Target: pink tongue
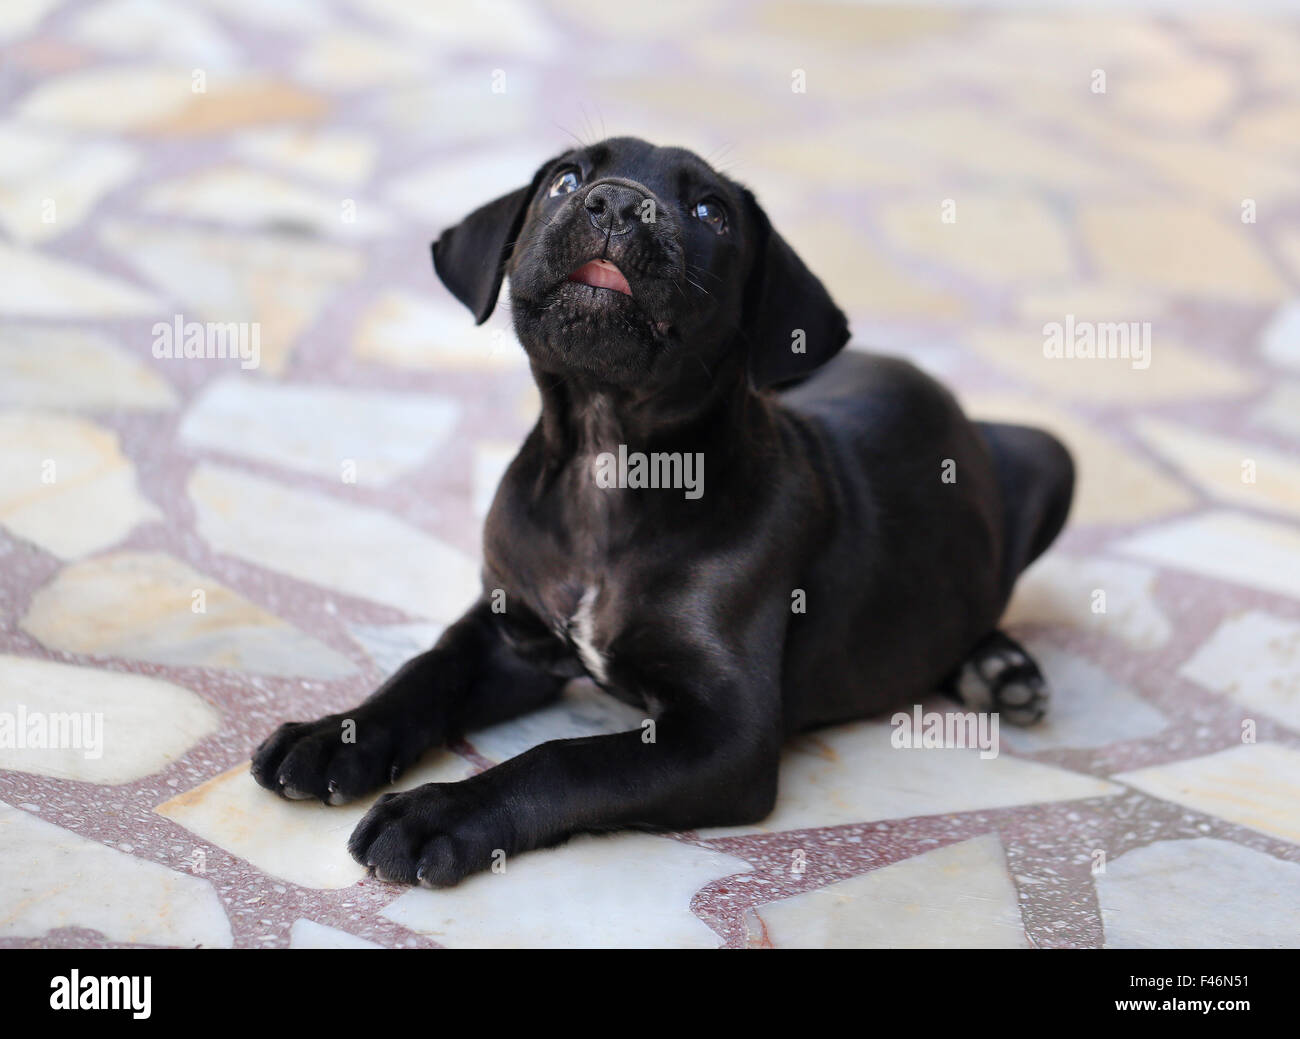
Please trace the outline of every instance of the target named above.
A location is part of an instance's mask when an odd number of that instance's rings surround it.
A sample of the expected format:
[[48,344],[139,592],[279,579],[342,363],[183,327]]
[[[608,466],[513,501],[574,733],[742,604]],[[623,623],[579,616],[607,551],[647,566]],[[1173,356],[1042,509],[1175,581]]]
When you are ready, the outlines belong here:
[[626,279],[615,265],[605,260],[592,260],[570,274],[568,280],[597,287],[609,289],[631,295],[630,287]]

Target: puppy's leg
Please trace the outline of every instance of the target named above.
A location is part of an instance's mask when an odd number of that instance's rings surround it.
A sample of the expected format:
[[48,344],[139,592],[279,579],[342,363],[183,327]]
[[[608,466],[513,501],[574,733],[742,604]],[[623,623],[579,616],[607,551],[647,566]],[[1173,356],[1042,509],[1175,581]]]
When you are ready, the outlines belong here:
[[775,797],[780,739],[778,722],[758,725],[752,713],[746,718],[743,704],[761,702],[756,691],[694,699],[691,706],[664,711],[652,729],[549,742],[460,783],[431,784],[381,798],[357,826],[348,844],[353,856],[383,880],[439,887],[455,884],[467,874],[490,868],[499,859],[560,842],[575,834],[627,828],[682,829],[756,821],[770,811]]
[[540,706],[559,695],[563,681],[518,659],[504,642],[488,606],[481,602],[447,630],[433,649],[409,661],[357,708],[307,723],[285,723],[263,742],[253,755],[251,772],[259,784],[290,799],[319,799],[330,804],[341,804],[393,781],[431,747],[456,737],[465,731],[504,720]]
[[1005,721],[1023,726],[1035,723],[1044,716],[1050,697],[1049,688],[1036,663],[1023,647],[1000,631],[993,631],[976,645],[952,680],[952,692],[970,709],[985,712],[999,712]]

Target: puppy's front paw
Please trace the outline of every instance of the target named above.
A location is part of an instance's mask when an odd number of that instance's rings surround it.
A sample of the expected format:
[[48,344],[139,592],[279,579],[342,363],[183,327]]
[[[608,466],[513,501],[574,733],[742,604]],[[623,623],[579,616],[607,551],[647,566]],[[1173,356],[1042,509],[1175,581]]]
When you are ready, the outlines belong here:
[[427,743],[359,712],[329,716],[310,723],[284,723],[256,749],[250,769],[257,783],[289,799],[317,799],[333,805],[345,803],[393,781],[418,757]]
[[483,796],[470,780],[458,783],[431,783],[406,792],[382,796],[353,831],[348,847],[353,857],[381,880],[432,887],[451,887],[468,874],[490,868],[495,853],[504,853],[499,826]]

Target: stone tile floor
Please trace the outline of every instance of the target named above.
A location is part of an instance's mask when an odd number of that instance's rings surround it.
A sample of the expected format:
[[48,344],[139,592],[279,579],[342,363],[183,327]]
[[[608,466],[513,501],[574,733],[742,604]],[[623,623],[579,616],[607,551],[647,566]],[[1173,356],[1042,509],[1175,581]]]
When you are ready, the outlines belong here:
[[[855,6],[661,0],[629,17],[619,5],[487,3],[7,0],[0,21],[0,723],[12,736],[0,750],[0,945],[228,946],[1300,945],[1300,20],[1054,15]],[[907,354],[951,383],[975,413],[1046,424],[1070,442],[1082,473],[1069,532],[1021,584],[1009,624],[1037,653],[1055,684],[1055,713],[1037,730],[1003,732],[1002,752],[893,750],[886,718],[821,733],[789,749],[778,811],[760,827],[580,840],[443,892],[403,891],[364,877],[343,846],[364,805],[334,809],[274,800],[247,777],[248,753],[275,724],[351,705],[457,613],[474,595],[479,525],[497,477],[535,415],[536,398],[504,313],[476,330],[433,280],[426,245],[442,226],[526,177],[568,140],[622,131],[695,148],[757,188],[771,215],[852,315],[857,343]],[[624,710],[579,683],[561,705],[435,755],[402,784],[462,777],[546,738],[627,726]],[[157,358],[155,343],[175,321],[257,323],[259,361]],[[1149,328],[1149,363],[1044,356],[1045,324]],[[14,747],[14,728],[64,711],[99,714],[101,749]]]

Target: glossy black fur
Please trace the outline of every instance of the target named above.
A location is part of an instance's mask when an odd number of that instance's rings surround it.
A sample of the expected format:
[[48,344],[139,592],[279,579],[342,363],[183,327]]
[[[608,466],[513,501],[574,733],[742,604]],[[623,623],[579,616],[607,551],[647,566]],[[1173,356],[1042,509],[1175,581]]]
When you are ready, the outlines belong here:
[[[542,415],[500,485],[485,530],[484,597],[426,653],[411,661],[355,711],[277,730],[253,757],[258,782],[286,796],[343,802],[391,781],[432,746],[552,702],[568,678],[591,672],[612,695],[642,706],[654,725],[619,734],[549,742],[459,784],[434,784],[382,797],[352,834],[351,853],[386,880],[442,886],[513,855],[585,832],[628,828],[692,828],[757,821],[774,806],[782,742],[794,731],[889,710],[928,693],[985,652],[1019,649],[994,632],[1017,575],[1057,536],[1068,510],[1074,478],[1069,454],[1051,436],[1029,428],[971,423],[944,388],[905,361],[841,349],[848,337],[845,318],[746,191],[689,153],[623,138],[567,153],[541,167],[531,184],[474,212],[434,243],[435,268],[447,286],[483,322],[508,274],[514,323],[542,395]],[[597,487],[592,461],[621,445],[639,451],[703,454],[704,495],[693,501],[680,490]],[[565,280],[582,263],[601,256],[617,264],[632,289],[631,297]],[[726,212],[723,234],[693,215],[705,196]],[[548,190],[568,167],[582,186],[554,198]],[[356,743],[339,739],[344,718],[356,721]],[[504,592],[504,613],[491,608],[495,590]]]

